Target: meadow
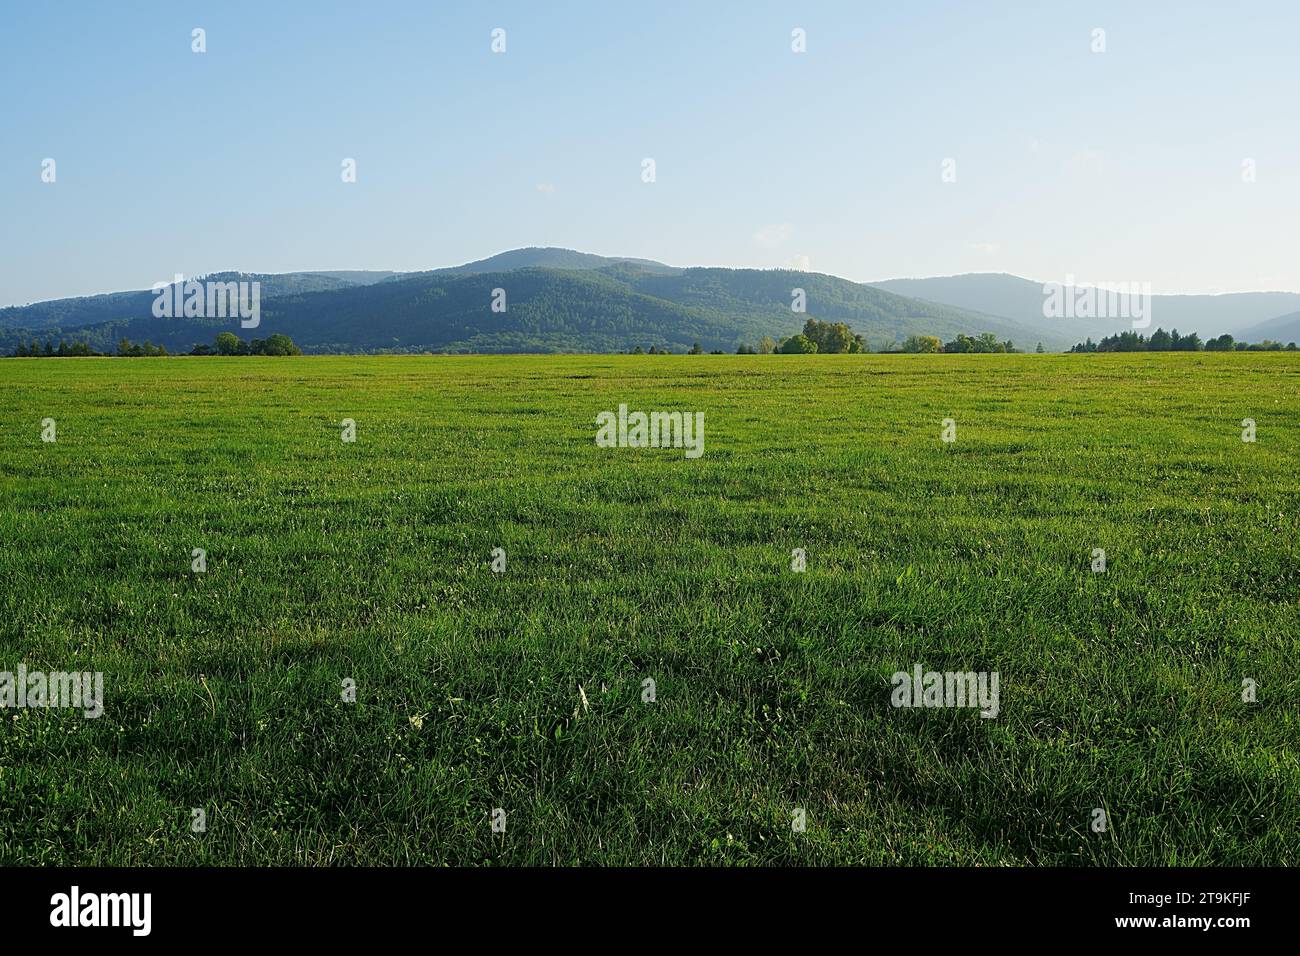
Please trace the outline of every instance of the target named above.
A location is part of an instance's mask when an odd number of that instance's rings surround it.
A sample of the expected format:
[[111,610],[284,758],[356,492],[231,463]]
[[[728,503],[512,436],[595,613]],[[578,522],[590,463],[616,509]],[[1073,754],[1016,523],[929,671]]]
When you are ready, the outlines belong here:
[[[1222,865],[1295,864],[1300,856],[1300,554],[1300,359],[1286,353],[1133,355],[574,356],[0,359],[0,670],[102,671],[104,716],[65,709],[0,709],[0,864]],[[890,676],[922,668],[1000,673],[1000,713],[893,707]],[[619,407],[705,413],[705,450],[596,447],[596,415]],[[343,419],[356,421],[356,442],[341,440]],[[56,421],[56,441],[41,441],[43,419]],[[793,549],[805,549],[806,572],[792,571]],[[194,548],[206,551],[206,571],[192,571]]]

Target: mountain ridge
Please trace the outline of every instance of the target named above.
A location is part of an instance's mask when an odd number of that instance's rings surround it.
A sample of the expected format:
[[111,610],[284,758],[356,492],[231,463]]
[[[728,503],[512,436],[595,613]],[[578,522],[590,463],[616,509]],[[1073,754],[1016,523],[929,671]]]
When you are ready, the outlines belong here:
[[[875,349],[894,346],[910,335],[993,334],[1029,351],[1040,342],[1053,351],[1132,326],[1128,320],[1047,319],[1042,316],[1043,284],[1004,273],[972,273],[956,276],[860,283],[827,274],[792,270],[670,266],[654,260],[596,255],[558,247],[522,247],[456,266],[424,271],[330,270],[273,274],[222,271],[201,278],[261,282],[261,324],[246,331],[228,319],[153,317],[154,292],[139,290],[57,300],[0,309],[0,349],[56,336],[111,350],[122,337],[182,350],[210,342],[219,330],[257,338],[277,332],[289,335],[308,352],[443,351],[626,351],[636,347],[733,349],[768,336],[779,339],[798,332],[806,318],[846,323]],[[1212,327],[1198,321],[1161,321],[1172,297],[1153,296],[1153,325],[1212,335],[1300,313],[1300,293],[1228,293],[1233,317]],[[806,312],[792,311],[795,289],[804,290]],[[491,309],[496,290],[504,290],[505,312]],[[1193,320],[1204,296],[1183,313]]]
[[[1016,320],[1036,328],[1061,327],[1066,320],[1044,317],[1044,283],[1005,273],[969,273],[927,278],[882,280],[871,285],[906,296],[975,311],[982,311]],[[1189,333],[1195,331],[1204,338],[1226,333],[1239,336],[1255,325],[1300,309],[1300,293],[1267,291],[1208,294],[1154,294],[1151,298],[1151,322],[1147,334],[1159,327]],[[1108,319],[1070,319],[1069,331],[1081,341],[1086,337],[1098,338],[1133,328],[1131,320],[1122,316]],[[1075,289],[1091,288],[1078,283]]]
[[[262,296],[260,326],[243,332],[229,319],[155,318],[149,310],[153,293],[136,293],[129,314],[96,323],[51,325],[37,333],[11,328],[0,332],[0,346],[11,348],[32,338],[69,337],[109,350],[122,338],[153,342],[176,352],[209,342],[224,329],[246,337],[283,333],[311,352],[436,351],[465,352],[627,351],[639,346],[689,350],[697,341],[704,349],[733,351],[741,344],[755,345],[764,335],[779,339],[799,332],[807,318],[846,322],[875,348],[890,346],[919,331],[951,337],[959,333],[990,332],[1030,348],[1029,330],[1007,320],[919,302],[833,276],[785,270],[741,270],[714,268],[650,269],[625,260],[593,269],[520,268],[502,272],[430,272],[338,287],[299,275]],[[791,310],[794,289],[804,289],[806,313]],[[490,307],[497,289],[505,290],[505,312],[495,313]]]

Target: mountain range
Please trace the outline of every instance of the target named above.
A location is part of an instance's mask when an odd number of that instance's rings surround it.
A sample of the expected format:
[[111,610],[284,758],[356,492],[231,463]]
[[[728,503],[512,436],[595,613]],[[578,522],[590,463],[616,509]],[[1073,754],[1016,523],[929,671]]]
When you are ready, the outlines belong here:
[[[1152,295],[1150,332],[1160,327],[1185,333],[1196,332],[1204,338],[1229,332],[1237,339],[1254,342],[1266,339],[1286,342],[1300,338],[1300,292],[1247,292],[1218,294]],[[1031,325],[1049,323],[1068,329],[1077,340],[1086,337],[1098,338],[1132,327],[1126,319],[1043,319],[1044,284],[1012,275],[982,273],[918,279],[896,279],[873,283],[876,287],[909,297],[1002,316]]]
[[[799,331],[807,317],[846,323],[875,349],[890,348],[912,334],[954,335],[990,332],[1025,349],[1061,350],[1088,336],[1095,338],[1131,327],[1128,320],[1044,319],[1042,284],[1014,276],[983,274],[864,283],[808,271],[673,267],[651,260],[600,256],[566,249],[527,247],[458,266],[420,272],[328,271],[277,274],[215,273],[204,279],[260,282],[260,325],[244,331],[236,319],[158,318],[152,314],[154,292],[143,290],[56,300],[0,309],[0,351],[37,339],[84,341],[105,352],[123,338],[163,345],[175,353],[208,342],[226,329],[246,338],[286,333],[306,352],[613,352],[656,346],[681,352],[693,346],[730,351],[768,336],[778,340]],[[1225,332],[1251,340],[1300,338],[1300,293],[1261,292],[1214,296],[1155,296],[1152,305],[1153,325],[1209,336]],[[795,289],[803,289],[806,312],[791,310]],[[504,312],[491,308],[498,290],[504,290]]]

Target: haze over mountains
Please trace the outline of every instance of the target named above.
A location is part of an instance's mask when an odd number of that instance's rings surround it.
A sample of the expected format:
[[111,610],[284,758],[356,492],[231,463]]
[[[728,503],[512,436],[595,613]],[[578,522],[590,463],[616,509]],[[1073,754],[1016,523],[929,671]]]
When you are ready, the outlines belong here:
[[[1290,314],[1300,311],[1300,292],[1248,292],[1218,294],[1152,295],[1150,332],[1159,327],[1200,334],[1204,338],[1228,332],[1239,340],[1258,341],[1265,339],[1289,341],[1300,335],[1299,315]],[[1043,318],[1043,283],[1007,274],[978,273],[944,277],[886,280],[873,285],[901,295],[1002,316],[1032,325],[1054,324],[1080,339],[1087,336],[1096,339],[1131,327],[1124,319],[1090,319],[1048,320]]]
[[[698,342],[705,350],[732,350],[768,335],[778,340],[799,331],[807,317],[846,323],[876,350],[895,346],[911,334],[956,335],[989,332],[1024,349],[1062,350],[1089,336],[1096,338],[1132,327],[1128,319],[1044,319],[1042,284],[1013,276],[980,274],[928,279],[902,279],[866,284],[824,274],[786,270],[680,268],[648,260],[599,256],[565,249],[527,247],[458,266],[414,273],[346,270],[276,274],[220,273],[204,277],[220,281],[243,280],[261,282],[261,323],[254,329],[241,329],[237,320],[226,318],[156,318],[152,313],[154,292],[145,290],[50,301],[0,310],[0,350],[38,339],[85,341],[98,350],[111,350],[121,338],[164,345],[171,351],[186,351],[228,329],[246,339],[284,332],[308,352],[613,352],[656,346],[682,352]],[[1225,332],[1251,340],[1300,338],[1300,294],[1271,292],[1208,296],[1155,296],[1151,325],[1210,336]],[[806,313],[790,309],[794,289],[805,290]],[[491,310],[495,289],[505,289],[506,311]]]

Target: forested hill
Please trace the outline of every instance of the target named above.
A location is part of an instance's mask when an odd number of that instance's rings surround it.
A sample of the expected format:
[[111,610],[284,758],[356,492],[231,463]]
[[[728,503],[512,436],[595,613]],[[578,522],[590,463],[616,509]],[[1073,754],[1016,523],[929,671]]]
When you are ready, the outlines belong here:
[[[94,324],[150,316],[155,296],[151,290],[136,290],[99,295],[51,300],[28,305],[0,308],[0,329],[68,330]],[[324,291],[352,287],[358,283],[346,273],[308,273],[262,274],[231,272],[222,272],[199,277],[211,281],[259,281],[262,299],[299,292]]]
[[[702,348],[732,350],[768,335],[779,340],[798,331],[808,317],[845,322],[874,348],[889,347],[918,332],[946,337],[989,332],[1031,348],[1038,336],[1015,322],[908,298],[832,276],[796,271],[704,268],[680,269],[625,260],[607,260],[598,268],[522,268],[488,272],[458,270],[389,277],[363,285],[326,275],[296,274],[262,286],[261,323],[256,330],[239,330],[237,320],[154,318],[151,292],[94,298],[90,312],[73,299],[5,311],[9,329],[0,330],[0,348],[11,349],[20,341],[63,337],[109,351],[122,337],[166,346],[171,351],[186,351],[225,329],[259,337],[284,332],[307,352],[612,352],[652,346],[682,351],[698,342]],[[791,309],[795,288],[804,290],[806,312]],[[491,309],[496,289],[504,290],[505,312]],[[24,320],[33,313],[48,324],[31,326]],[[1047,342],[1049,347],[1064,347],[1065,340]]]
[[509,271],[525,268],[542,268],[572,270],[593,270],[621,264],[630,264],[652,272],[669,272],[680,271],[657,261],[633,258],[609,257],[554,247],[528,247],[508,251],[483,259],[457,266],[420,273],[418,275],[445,273],[480,273]]

